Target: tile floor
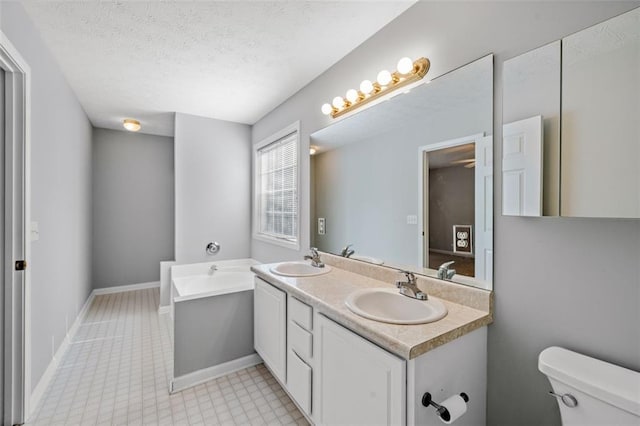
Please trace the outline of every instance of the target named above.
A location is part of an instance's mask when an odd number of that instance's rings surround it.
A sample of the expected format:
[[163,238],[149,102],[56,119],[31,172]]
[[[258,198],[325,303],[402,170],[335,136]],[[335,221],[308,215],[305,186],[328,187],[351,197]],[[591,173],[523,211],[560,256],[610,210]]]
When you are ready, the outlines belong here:
[[270,425],[307,425],[308,423],[276,381],[262,364],[216,379],[173,395],[168,394],[168,385],[172,362],[172,327],[169,315],[158,315],[159,289],[144,290],[96,296],[86,316],[28,425]]

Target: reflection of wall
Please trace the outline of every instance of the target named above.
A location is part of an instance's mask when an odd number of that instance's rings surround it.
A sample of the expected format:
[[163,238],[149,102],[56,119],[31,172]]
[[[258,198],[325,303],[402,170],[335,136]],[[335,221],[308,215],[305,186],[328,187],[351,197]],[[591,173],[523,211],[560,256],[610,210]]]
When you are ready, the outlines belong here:
[[[592,217],[617,217],[640,218],[640,112],[640,41],[631,36],[621,48],[616,41],[617,49],[585,54],[583,46],[569,48],[579,37],[575,35],[563,45],[562,119],[561,216]],[[589,40],[595,42],[604,37],[595,37],[591,34]]]
[[[560,345],[640,370],[640,338],[637,328],[640,318],[640,302],[638,297],[640,274],[640,227],[637,221],[552,218],[537,219],[505,217],[500,216],[501,194],[500,163],[495,162],[494,200],[495,323],[489,327],[487,425],[560,425],[557,402],[548,396],[549,382],[537,369],[537,356],[545,346]],[[579,2],[419,2],[254,125],[252,137],[254,144],[296,120],[301,119],[301,141],[307,141],[309,134],[334,121],[318,112],[320,105],[377,70],[390,67],[399,55],[416,57],[427,54],[433,59],[429,79],[469,62],[489,52],[494,52],[496,65],[494,107],[494,158],[501,159],[502,117],[502,61],[638,6],[640,2],[583,1]],[[299,259],[302,253],[279,248],[254,240],[251,253],[258,260]],[[301,194],[301,250],[306,251],[305,231],[309,231],[309,196],[304,190]],[[308,187],[309,163],[304,159],[301,165],[302,188]],[[605,306],[603,300],[616,301]]]
[[452,229],[453,225],[474,225],[475,211],[474,194],[475,170],[471,168],[459,167],[444,167],[446,168],[430,169],[429,174],[429,248],[453,252],[453,238]]
[[[487,131],[491,124],[491,101],[489,97],[424,116],[422,120],[400,128],[396,132],[380,134],[368,139],[343,146],[323,154],[313,156],[314,176],[312,183],[315,193],[316,214],[312,220],[313,241],[320,250],[338,253],[342,247],[349,243],[353,244],[356,253],[381,258],[386,262],[407,265],[419,265],[419,245],[421,238],[417,224],[407,224],[407,215],[418,215],[419,193],[419,177],[421,173],[419,147],[425,145]],[[317,235],[316,217],[326,217],[327,234],[323,236]]]
[[504,65],[503,120],[505,124],[541,115],[543,120],[543,215],[548,216],[559,216],[560,154],[560,40],[552,43],[506,61]]

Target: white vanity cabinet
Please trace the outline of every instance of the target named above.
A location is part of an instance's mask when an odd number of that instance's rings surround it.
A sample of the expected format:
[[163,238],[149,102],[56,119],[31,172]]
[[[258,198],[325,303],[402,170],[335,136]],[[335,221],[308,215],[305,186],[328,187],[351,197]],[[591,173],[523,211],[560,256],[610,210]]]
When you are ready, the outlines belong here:
[[254,301],[254,346],[256,351],[281,383],[286,383],[286,292],[276,288],[259,278],[255,278]]
[[316,384],[314,389],[317,394],[317,409],[314,413],[315,422],[324,425],[349,424],[384,425],[405,425],[406,401],[406,361],[381,348],[322,315],[317,315],[315,334],[318,348],[316,368]]

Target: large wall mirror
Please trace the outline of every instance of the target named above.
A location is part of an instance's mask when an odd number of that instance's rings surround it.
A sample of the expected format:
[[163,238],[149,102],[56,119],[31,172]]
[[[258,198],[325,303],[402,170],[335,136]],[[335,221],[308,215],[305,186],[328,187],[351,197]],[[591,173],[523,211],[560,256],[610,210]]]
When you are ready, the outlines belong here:
[[503,171],[503,188],[502,211],[504,215],[633,218],[640,217],[640,7],[619,16],[504,62]]
[[311,144],[318,151],[311,158],[311,243],[322,251],[488,289],[492,288],[493,242],[493,183],[492,142],[493,92],[493,56],[489,55],[449,73],[319,130],[311,136]]

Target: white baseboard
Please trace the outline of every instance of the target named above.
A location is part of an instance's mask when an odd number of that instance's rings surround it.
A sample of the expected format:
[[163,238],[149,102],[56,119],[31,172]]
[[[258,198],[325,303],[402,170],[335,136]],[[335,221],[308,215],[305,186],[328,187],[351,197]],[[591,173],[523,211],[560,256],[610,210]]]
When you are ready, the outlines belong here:
[[91,292],[66,335],[42,376],[30,395],[29,412],[26,416],[27,421],[38,406],[44,393],[50,384],[61,361],[67,351],[81,324],[86,316],[89,309],[95,297],[95,290]]
[[190,373],[173,379],[170,384],[170,393],[172,394],[200,384],[205,382],[225,375],[246,368],[259,364],[263,362],[258,354],[256,353],[218,365]]
[[133,291],[160,287],[160,281],[151,282],[135,284],[109,287],[94,289],[93,292],[94,295],[98,295],[111,294],[115,293]]
[[158,312],[160,315],[165,314],[170,314],[171,312],[171,305],[166,305],[168,306],[160,306],[159,305]]

